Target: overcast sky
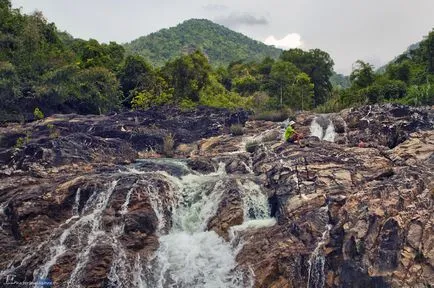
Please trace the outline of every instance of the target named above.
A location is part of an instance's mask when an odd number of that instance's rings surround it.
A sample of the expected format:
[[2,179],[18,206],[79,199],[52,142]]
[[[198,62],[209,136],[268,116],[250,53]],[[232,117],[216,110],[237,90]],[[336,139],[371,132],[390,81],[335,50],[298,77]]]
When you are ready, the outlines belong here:
[[189,18],[207,18],[253,38],[283,48],[299,47],[304,49],[319,48],[330,53],[335,62],[335,70],[348,75],[355,60],[360,59],[368,61],[377,67],[386,63],[402,52],[411,44],[421,40],[434,26],[434,0],[213,0],[100,0],[12,0],[14,7],[20,7],[27,13],[40,9],[50,22],[55,22],[59,29],[69,31],[73,36],[86,39],[93,38],[103,42],[112,41],[124,43],[163,28],[171,27]]

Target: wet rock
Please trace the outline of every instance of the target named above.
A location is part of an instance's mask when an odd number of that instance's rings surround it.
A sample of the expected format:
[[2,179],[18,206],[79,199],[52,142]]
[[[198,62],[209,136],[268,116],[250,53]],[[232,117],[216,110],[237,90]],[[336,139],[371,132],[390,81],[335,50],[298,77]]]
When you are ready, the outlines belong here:
[[69,278],[74,269],[76,264],[77,264],[76,253],[72,251],[68,251],[64,254],[63,254],[53,266],[50,270],[49,276],[53,283],[65,283]]
[[355,266],[352,262],[348,261],[343,263],[340,273],[340,287],[351,287],[360,288],[369,287],[388,288],[392,286],[382,277],[370,277],[367,272],[362,270],[359,266]]
[[[80,229],[72,229],[63,244],[66,252],[60,254],[49,272],[49,277],[61,286],[67,282],[92,232],[99,237],[89,251],[90,261],[85,263],[78,279],[85,287],[105,287],[113,261],[121,249],[125,254],[127,275],[132,275],[132,266],[138,256],[146,266],[159,246],[158,236],[169,232],[172,226],[172,212],[178,200],[173,193],[178,179],[193,170],[204,175],[216,171],[216,163],[222,162],[231,181],[224,189],[215,215],[210,215],[207,227],[229,241],[230,228],[241,224],[244,219],[243,198],[235,182],[252,181],[259,184],[268,197],[272,215],[278,222],[235,230],[230,244],[243,243],[236,259],[240,268],[255,273],[254,287],[306,287],[309,275],[310,260],[324,259],[324,273],[319,273],[327,287],[426,287],[434,282],[434,216],[432,203],[434,187],[434,140],[432,109],[387,104],[359,107],[324,116],[335,125],[335,144],[308,136],[311,122],[317,115],[310,113],[297,113],[295,128],[307,136],[298,144],[281,143],[278,124],[265,121],[252,121],[245,123],[245,135],[234,137],[227,134],[229,124],[245,121],[247,115],[216,109],[201,108],[186,112],[170,107],[105,116],[58,115],[33,123],[0,127],[0,134],[12,137],[0,137],[0,271],[12,267],[18,279],[32,281],[36,270],[50,259],[52,251],[65,230],[77,224]],[[125,163],[134,161],[139,152],[158,152],[166,133],[174,133],[176,144],[187,143],[190,150],[178,153],[192,159],[175,163],[164,159],[149,159],[124,167]],[[245,139],[262,139],[255,153],[242,153]],[[18,138],[30,136],[29,143],[20,148],[13,148]],[[155,170],[163,170],[171,174],[172,184]],[[58,137],[50,137],[49,123],[58,130]],[[101,207],[101,213],[91,214],[95,207]],[[365,148],[357,147],[360,140],[366,143]],[[93,226],[92,219],[99,219],[98,225]],[[315,262],[315,267],[322,268],[321,262]],[[113,191],[107,190],[117,181]]]
[[346,133],[349,145],[357,145],[361,140],[366,143],[373,146],[383,146],[391,148],[395,147],[408,139],[411,133],[422,130],[430,130],[433,126],[433,113],[432,109],[412,107],[395,104],[384,104],[380,105],[372,105],[353,108],[340,112],[338,116],[331,117],[343,119],[347,125],[346,132],[341,132],[342,129],[338,129],[337,133]]
[[153,212],[149,211],[149,213],[138,211],[134,211],[127,214],[125,218],[125,230],[124,228],[125,233],[136,232],[141,232],[147,234],[151,234],[156,231],[158,219]]
[[216,215],[210,218],[207,226],[208,230],[213,230],[220,236],[228,240],[229,236],[228,232],[231,226],[239,225],[243,223],[243,205],[241,196],[240,191],[236,188],[231,188],[225,192],[221,201],[218,208]]
[[193,170],[199,172],[203,174],[206,174],[217,171],[214,165],[210,160],[194,158],[195,159],[189,159],[187,162],[188,167]]
[[103,287],[106,282],[107,284],[107,279],[113,259],[117,255],[114,255],[113,248],[109,245],[96,245],[91,251],[88,258],[93,260],[89,261],[85,268],[85,270],[81,279],[81,284],[90,287],[90,286],[97,287]]

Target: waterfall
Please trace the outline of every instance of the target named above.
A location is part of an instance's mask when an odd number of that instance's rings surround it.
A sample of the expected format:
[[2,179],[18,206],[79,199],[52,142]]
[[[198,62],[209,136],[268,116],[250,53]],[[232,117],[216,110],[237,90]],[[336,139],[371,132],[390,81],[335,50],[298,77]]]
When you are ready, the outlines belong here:
[[[87,241],[84,247],[77,256],[78,261],[67,283],[67,287],[80,287],[79,276],[89,260],[89,255],[92,249],[98,242],[98,238],[104,239],[107,235],[102,229],[101,225],[102,215],[118,182],[117,180],[112,182],[108,188],[102,193],[94,193],[88,201],[87,205],[88,209],[93,209],[91,213],[81,218],[69,228],[65,230],[64,234],[69,234],[72,229],[83,229],[90,226],[90,232],[87,236]],[[65,239],[65,236],[60,238]],[[61,241],[62,246],[64,241]]]
[[[144,276],[146,285],[141,287],[235,287],[249,287],[253,284],[248,274],[237,268],[236,255],[239,249],[220,237],[213,231],[206,231],[208,220],[216,213],[225,188],[229,184],[230,176],[226,175],[224,165],[220,164],[218,172],[205,175],[188,174],[180,178],[171,178],[177,187],[179,198],[179,203],[172,216],[173,226],[169,233],[160,237],[160,245],[153,262],[147,268]],[[242,196],[244,208],[245,223],[252,219],[265,219],[269,217],[267,197],[254,182],[247,180],[237,180],[235,182]]]
[[[227,175],[224,164],[220,163],[217,171],[213,173],[203,174],[190,170],[182,160],[155,159],[140,161],[133,165],[123,168],[110,179],[118,179],[108,183],[105,188],[92,191],[87,201],[83,202],[84,192],[77,188],[70,216],[40,247],[49,247],[45,260],[38,269],[33,272],[34,279],[49,278],[51,270],[67,252],[73,252],[77,261],[67,280],[61,283],[62,287],[83,287],[82,281],[89,263],[93,261],[91,254],[97,246],[102,244],[112,250],[113,256],[108,272],[106,286],[111,287],[141,288],[192,287],[226,287],[233,288],[250,287],[254,284],[252,271],[239,267],[235,259],[242,246],[241,241],[226,241],[215,232],[207,230],[208,220],[216,214],[225,193],[229,189],[236,187],[241,196],[244,220],[243,224],[229,228],[230,239],[234,239],[242,230],[275,225],[275,218],[270,218],[267,196],[253,180],[253,173],[247,176]],[[141,199],[148,201],[155,213],[158,223],[155,234],[159,237],[159,247],[151,257],[131,253],[121,242],[132,199],[137,203]],[[107,209],[113,209],[112,199],[118,199],[123,185],[117,185],[125,177],[136,177],[135,181],[124,194],[122,202],[118,204],[117,219],[107,228],[103,220]],[[161,194],[161,188],[159,183],[166,185],[164,195]]]
[[330,230],[332,227],[331,225],[327,224],[321,238],[316,247],[312,253],[308,262],[309,263],[308,278],[307,288],[323,288],[325,283],[325,275],[324,271],[325,261],[325,257],[323,253],[322,254],[322,249],[326,242],[328,238]]
[[314,118],[311,124],[310,129],[311,136],[315,136],[319,138],[321,140],[332,142],[334,142],[335,138],[336,135],[335,130],[333,123],[329,119],[324,116],[321,115]]
[[145,276],[148,287],[242,287],[242,274],[236,270],[235,252],[230,245],[221,238],[213,231],[205,231],[208,219],[216,213],[224,188],[226,175],[223,164],[219,166],[219,171],[206,175],[189,174],[179,179],[173,177],[169,178],[176,184],[179,197],[179,203],[172,216],[173,226],[169,233],[160,237],[160,246],[156,254],[155,261],[148,268]]
[[259,185],[252,181],[248,179],[243,179],[243,181],[239,180],[236,181],[239,188],[242,193],[243,204],[244,220],[242,224],[231,227],[229,231],[230,238],[235,242],[238,233],[247,229],[255,229],[263,227],[268,227],[272,226],[276,224],[276,219],[268,217],[271,214],[270,207],[268,203],[268,199],[261,189]]

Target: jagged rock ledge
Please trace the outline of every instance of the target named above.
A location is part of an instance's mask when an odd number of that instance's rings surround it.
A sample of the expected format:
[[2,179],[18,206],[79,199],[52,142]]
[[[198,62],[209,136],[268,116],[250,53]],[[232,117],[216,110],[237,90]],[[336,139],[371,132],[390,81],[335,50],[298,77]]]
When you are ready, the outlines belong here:
[[[170,108],[105,116],[57,115],[37,122],[0,128],[0,202],[2,207],[0,238],[0,271],[14,271],[17,280],[30,282],[51,248],[41,244],[52,237],[56,238],[71,225],[67,220],[83,210],[84,205],[94,193],[100,192],[122,173],[122,164],[129,163],[141,156],[154,156],[151,150],[162,153],[164,137],[171,133],[175,136],[178,157],[192,156],[185,164],[195,171],[206,174],[216,170],[219,163],[223,161],[227,174],[254,179],[268,195],[272,216],[278,220],[274,226],[241,231],[238,236],[244,244],[236,259],[240,266],[253,271],[255,275],[255,287],[293,287],[305,285],[331,287],[426,287],[434,282],[434,115],[432,107],[416,108],[388,104],[355,108],[325,116],[333,123],[336,132],[335,143],[320,140],[315,137],[306,137],[300,145],[282,144],[280,127],[275,123],[247,120],[247,113],[203,108],[198,110],[185,112]],[[137,174],[125,174],[109,196],[107,209],[101,211],[103,229],[107,231],[123,223],[123,234],[119,241],[127,250],[127,260],[138,253],[144,260],[158,248],[158,232],[170,229],[170,189],[163,179]],[[231,227],[242,223],[242,202],[234,185],[225,189],[216,214],[209,219],[207,228],[228,239]],[[94,260],[85,266],[81,284],[87,286],[105,286],[117,252],[111,246],[96,245],[88,253]],[[75,242],[80,240],[73,237],[65,245],[72,248],[62,255],[50,269],[49,275],[56,283],[63,283],[73,272],[78,260]],[[317,116],[311,113],[296,114],[296,129],[308,136],[312,120]],[[156,215],[150,201],[150,186],[154,187],[161,198],[162,215]],[[234,137],[228,134],[228,127],[234,123],[245,124],[245,135]],[[244,142],[257,139],[260,143],[254,153],[242,152]],[[28,137],[29,142],[15,148],[18,137]],[[132,195],[126,210],[122,205],[128,195]],[[159,228],[158,216],[168,220]]]

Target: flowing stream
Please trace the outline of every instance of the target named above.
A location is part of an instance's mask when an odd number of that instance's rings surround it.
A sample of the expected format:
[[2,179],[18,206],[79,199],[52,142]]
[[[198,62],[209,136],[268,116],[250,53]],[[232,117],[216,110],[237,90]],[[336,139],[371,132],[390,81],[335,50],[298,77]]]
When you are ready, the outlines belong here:
[[325,264],[325,257],[323,252],[323,248],[329,236],[330,230],[332,227],[331,225],[327,224],[321,238],[316,247],[312,253],[308,262],[309,263],[308,278],[307,288],[323,288],[325,284],[325,274],[324,270]]
[[321,140],[329,141],[330,142],[334,142],[335,140],[336,135],[334,126],[332,121],[330,120],[325,116],[320,115],[320,116],[315,117],[312,122],[310,128],[311,135],[317,137]]
[[147,272],[140,282],[148,284],[141,287],[248,287],[252,285],[251,275],[247,275],[244,271],[238,268],[235,259],[239,247],[234,246],[220,237],[213,231],[206,231],[208,219],[216,213],[221,199],[225,190],[234,183],[242,194],[245,223],[257,219],[268,219],[269,211],[266,197],[255,183],[247,179],[233,179],[225,173],[224,166],[220,165],[218,171],[209,175],[189,174],[180,178],[170,178],[176,185],[179,197],[179,201],[172,217],[173,225],[169,233],[160,237],[160,247],[153,262],[145,268]]
[[[215,173],[203,174],[192,171],[180,160],[158,159],[160,160],[143,160],[136,165],[123,169],[114,179],[118,179],[106,184],[104,191],[94,191],[79,210],[82,191],[76,190],[71,216],[61,227],[62,231],[48,240],[49,252],[43,264],[33,274],[35,279],[44,279],[50,277],[50,271],[67,252],[75,251],[77,262],[63,287],[82,287],[88,264],[93,261],[91,252],[99,245],[110,246],[114,256],[107,279],[109,287],[135,287],[139,288],[194,287],[252,287],[254,278],[247,269],[239,267],[235,260],[237,253],[242,247],[242,241],[227,241],[214,232],[207,230],[208,220],[217,213],[221,201],[228,189],[237,189],[242,199],[244,222],[240,225],[231,228],[229,232],[230,240],[236,239],[238,231],[273,225],[276,221],[270,215],[267,198],[259,186],[248,176],[239,176],[227,175],[222,163]],[[141,188],[153,209],[158,220],[157,234],[159,238],[159,247],[150,259],[144,259],[139,253],[133,257],[120,240],[123,235],[125,226],[124,221],[118,221],[108,229],[104,225],[104,212],[109,209],[117,187],[124,177],[133,176],[139,177],[132,187],[123,194],[124,200],[117,213],[122,219],[127,215],[131,199],[140,196],[137,187]],[[165,195],[160,194],[155,178],[167,184]]]

